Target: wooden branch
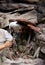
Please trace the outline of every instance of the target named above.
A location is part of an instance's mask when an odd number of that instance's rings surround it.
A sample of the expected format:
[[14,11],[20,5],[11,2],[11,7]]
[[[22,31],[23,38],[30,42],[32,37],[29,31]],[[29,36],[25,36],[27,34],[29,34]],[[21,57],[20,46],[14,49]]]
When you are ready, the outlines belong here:
[[26,19],[24,18],[20,19],[13,19],[11,20],[15,22],[16,20],[18,23],[22,23],[25,24],[31,29],[37,32],[40,32],[40,28],[33,25],[33,23],[32,23]]

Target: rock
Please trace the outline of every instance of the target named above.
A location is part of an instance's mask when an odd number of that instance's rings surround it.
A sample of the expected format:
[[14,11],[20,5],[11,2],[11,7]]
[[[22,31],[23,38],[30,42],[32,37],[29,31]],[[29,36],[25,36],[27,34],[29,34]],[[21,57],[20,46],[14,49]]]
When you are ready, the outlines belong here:
[[24,0],[30,3],[37,2],[39,2],[39,0]]
[[39,57],[45,60],[45,47],[42,47],[40,51]]
[[19,59],[15,60],[15,62],[12,62],[11,65],[14,65],[12,64],[17,65],[39,65],[37,64],[41,65],[39,64],[43,65],[44,65],[44,64],[43,60],[39,59],[33,59],[35,60],[29,59],[17,58]]
[[3,28],[9,25],[9,22],[7,18],[7,14],[6,16],[3,12],[2,15],[0,14],[1,15],[0,18],[1,28]]
[[30,11],[21,15],[17,17],[18,19],[22,18],[23,20],[23,18],[27,19],[31,22],[35,24],[36,22],[37,24],[37,14],[35,10],[31,10],[33,11]]
[[40,27],[41,31],[40,35],[39,33],[36,33],[36,39],[38,40],[36,40],[40,47],[45,47],[45,23],[41,23],[37,25]]
[[37,63],[34,65],[44,65],[44,63],[45,65],[44,60],[40,59],[36,58],[38,59],[33,60]]
[[8,11],[7,12],[12,10],[16,8],[15,7],[4,3],[2,3],[1,5],[0,3],[1,8],[0,6],[0,11],[4,12]]
[[37,6],[37,14],[38,22],[44,21],[45,19],[45,7],[43,6],[41,5],[43,4]]

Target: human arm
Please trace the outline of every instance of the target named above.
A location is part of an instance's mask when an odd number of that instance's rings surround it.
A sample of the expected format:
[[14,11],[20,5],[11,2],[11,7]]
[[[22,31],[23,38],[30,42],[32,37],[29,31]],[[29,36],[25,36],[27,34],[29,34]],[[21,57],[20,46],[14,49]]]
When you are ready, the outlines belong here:
[[6,42],[0,45],[0,50],[4,49],[5,48],[9,47],[14,43],[11,41],[6,41]]
[[11,34],[7,31],[6,30],[2,30],[2,31],[4,34],[4,36],[5,42],[2,42],[0,45],[0,50],[4,49],[5,48],[10,47],[13,43],[13,38]]

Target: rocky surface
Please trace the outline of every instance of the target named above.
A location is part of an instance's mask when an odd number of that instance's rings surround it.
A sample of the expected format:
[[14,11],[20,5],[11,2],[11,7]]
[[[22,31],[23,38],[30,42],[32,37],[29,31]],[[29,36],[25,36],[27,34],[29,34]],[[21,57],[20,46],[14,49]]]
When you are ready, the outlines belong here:
[[[23,37],[25,35],[26,37],[28,33],[29,34],[28,37],[28,39],[24,40],[26,39],[22,40],[21,44],[22,42],[23,44],[24,45],[19,45],[18,47],[18,51],[16,46],[17,45],[15,39],[14,40],[14,45],[13,46],[9,48],[8,53],[4,55],[8,58],[3,58],[7,60],[5,62],[9,65],[44,65],[43,62],[43,60],[38,58],[39,57],[39,53],[42,47],[45,47],[45,1],[43,0],[44,1],[40,0],[41,1],[37,0],[24,0],[27,1],[25,4],[24,2],[22,3],[22,0],[20,0],[21,3],[15,3],[14,5],[14,0],[13,1],[11,0],[6,1],[8,0],[2,0],[1,2],[0,0],[1,5],[0,3],[0,24],[2,22],[1,26],[2,24],[2,28],[7,28],[5,27],[9,26],[9,22],[10,24],[9,20],[12,19],[17,19],[24,18],[28,20],[28,21],[32,23],[36,26],[40,28],[40,33],[38,33],[30,29],[26,29],[25,27],[25,32],[23,32]],[[33,4],[29,4],[27,2],[32,3]],[[34,3],[37,2],[39,3]],[[9,31],[9,28],[8,29]],[[35,59],[36,58],[38,59]]]
[[26,0],[24,1],[31,2],[39,2],[39,0]]
[[32,59],[28,59],[20,58],[16,58],[14,62],[12,59],[12,61],[8,59],[6,59],[5,63],[9,63],[6,65],[44,65],[44,61],[43,60],[38,58],[33,60]]

